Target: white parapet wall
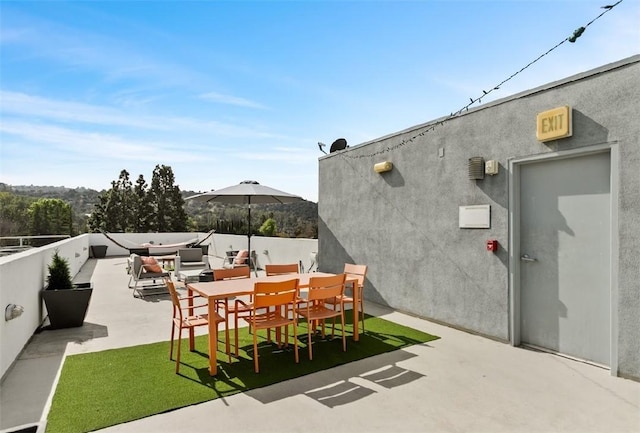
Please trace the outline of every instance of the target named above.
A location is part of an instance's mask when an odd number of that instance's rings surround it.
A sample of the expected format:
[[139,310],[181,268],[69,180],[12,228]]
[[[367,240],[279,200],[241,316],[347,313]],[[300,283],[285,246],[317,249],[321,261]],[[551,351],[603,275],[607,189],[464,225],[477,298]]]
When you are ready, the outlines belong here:
[[25,251],[0,258],[0,307],[4,313],[8,305],[14,304],[23,307],[24,311],[20,316],[8,321],[3,318],[0,322],[0,371],[3,378],[28,341],[41,324],[46,314],[41,299],[40,293],[45,286],[48,273],[48,266],[56,249],[62,257],[67,257],[72,275],[76,275],[89,256],[89,235],[83,235],[56,242],[42,247],[30,249]]

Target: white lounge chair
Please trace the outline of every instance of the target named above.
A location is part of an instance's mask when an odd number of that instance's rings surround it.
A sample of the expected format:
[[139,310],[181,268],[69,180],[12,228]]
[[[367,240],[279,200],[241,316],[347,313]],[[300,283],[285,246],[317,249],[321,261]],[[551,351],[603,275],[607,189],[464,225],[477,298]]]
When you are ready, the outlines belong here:
[[204,254],[202,248],[198,247],[199,248],[189,248],[179,249],[175,258],[175,266],[174,270],[177,281],[185,281],[196,276],[204,270],[209,270],[210,266],[208,256]]
[[130,274],[130,278],[128,286],[133,289],[133,297],[143,297],[146,295],[168,294],[168,289],[163,278],[170,278],[170,273],[165,271],[161,267],[158,271],[145,269],[142,257],[136,254],[131,254],[128,260],[128,270]]

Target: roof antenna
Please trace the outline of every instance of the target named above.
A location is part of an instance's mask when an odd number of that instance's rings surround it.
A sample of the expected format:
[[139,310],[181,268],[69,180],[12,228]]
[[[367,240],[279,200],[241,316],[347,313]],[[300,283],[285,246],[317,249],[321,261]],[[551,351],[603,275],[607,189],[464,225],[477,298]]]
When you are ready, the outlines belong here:
[[323,148],[327,145],[321,142],[316,143],[318,144],[319,150],[323,152],[324,154],[328,154],[327,153]]

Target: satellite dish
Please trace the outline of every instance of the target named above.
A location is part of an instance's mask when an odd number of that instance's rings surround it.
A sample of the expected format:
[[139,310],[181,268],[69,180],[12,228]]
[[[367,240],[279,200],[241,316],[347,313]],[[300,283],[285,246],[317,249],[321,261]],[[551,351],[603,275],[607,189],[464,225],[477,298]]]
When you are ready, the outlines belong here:
[[330,148],[330,153],[332,153],[336,151],[343,150],[348,147],[346,139],[342,138],[337,138],[332,144]]

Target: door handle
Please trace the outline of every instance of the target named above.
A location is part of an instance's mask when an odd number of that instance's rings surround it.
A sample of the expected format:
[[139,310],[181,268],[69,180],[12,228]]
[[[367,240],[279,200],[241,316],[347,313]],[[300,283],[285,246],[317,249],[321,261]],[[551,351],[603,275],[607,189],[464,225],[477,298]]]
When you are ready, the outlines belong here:
[[528,254],[525,254],[520,257],[521,262],[522,261],[529,262],[534,262],[538,260],[534,258],[528,256]]

